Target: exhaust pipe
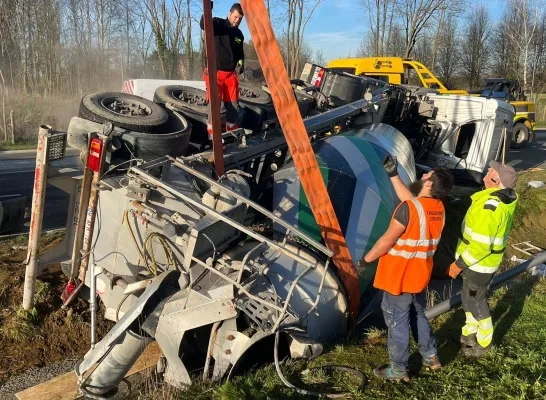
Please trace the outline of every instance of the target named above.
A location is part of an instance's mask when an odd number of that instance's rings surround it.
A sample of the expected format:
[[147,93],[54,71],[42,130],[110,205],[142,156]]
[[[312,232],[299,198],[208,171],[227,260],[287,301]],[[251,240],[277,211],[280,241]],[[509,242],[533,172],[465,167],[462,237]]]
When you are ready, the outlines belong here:
[[[105,356],[103,360],[99,362],[98,366],[92,370],[91,374],[80,383],[80,390],[83,395],[93,398],[107,398],[116,394],[118,390],[118,385],[124,378],[132,366],[144,351],[147,346],[154,340],[150,337],[141,336],[128,329],[118,343],[112,346],[110,350]],[[78,365],[76,365],[76,373],[78,370]]]
[[[542,263],[546,262],[546,252],[542,252],[530,259],[494,277],[488,289],[495,289],[505,282],[517,276],[533,267]],[[461,303],[461,294],[458,294],[426,310],[425,315],[429,320],[438,316],[460,305]]]

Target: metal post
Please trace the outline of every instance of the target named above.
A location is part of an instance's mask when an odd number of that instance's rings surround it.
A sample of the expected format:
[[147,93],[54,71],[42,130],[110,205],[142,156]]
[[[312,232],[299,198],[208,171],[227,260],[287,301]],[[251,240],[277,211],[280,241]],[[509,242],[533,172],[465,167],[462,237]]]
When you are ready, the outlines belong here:
[[82,255],[81,265],[80,266],[78,279],[82,282],[84,282],[89,262],[89,255],[92,245],[94,228],[99,195],[98,184],[99,186],[101,174],[99,169],[99,172],[94,172],[92,181],[88,207],[87,210],[87,217],[85,223],[85,229],[83,241],[83,247],[81,251]]
[[[494,290],[500,286],[505,282],[515,277],[537,265],[546,262],[546,252],[540,252],[532,258],[500,274],[495,276],[489,286],[489,290]],[[461,294],[459,293],[442,302],[435,305],[425,311],[425,316],[429,319],[434,318],[454,308],[462,303]]]
[[90,276],[91,274],[90,291],[90,305],[91,325],[91,329],[90,331],[91,335],[90,339],[91,349],[94,349],[96,342],[96,318],[97,304],[96,283],[97,275],[103,272],[103,268],[98,266],[93,262],[91,265]]
[[506,163],[505,162],[505,158],[507,142],[507,131],[506,124],[503,129],[503,139],[502,158],[502,164]]
[[84,285],[89,262],[89,256],[92,249],[93,235],[99,196],[99,184],[101,179],[105,156],[107,151],[108,137],[104,135],[99,135],[99,137],[103,143],[100,163],[98,172],[93,172],[92,182],[91,183],[88,205],[86,212],[85,224],[83,224],[84,233],[83,238],[83,246],[81,250],[81,261],[78,278],[80,283],[63,304],[61,308],[64,309],[68,306],[77,295]]
[[35,284],[38,273],[38,259],[43,217],[45,193],[47,181],[47,168],[46,145],[47,137],[51,131],[51,126],[45,125],[41,125],[39,130],[33,195],[32,202],[32,209],[29,236],[29,241],[27,257],[23,298],[23,308],[28,311],[33,305],[35,290]]
[[81,262],[81,254],[80,252],[82,248],[86,222],[86,218],[89,201],[93,173],[87,166],[87,159],[89,152],[89,145],[92,139],[96,138],[97,134],[93,133],[89,136],[87,152],[84,155],[83,159],[84,165],[84,171],[79,202],[78,216],[73,247],[71,265],[72,266],[70,279],[76,279]]
[[206,52],[208,75],[208,82],[210,115],[213,132],[213,148],[215,169],[218,177],[221,177],[224,173],[224,169],[223,150],[221,132],[221,123],[219,93],[217,79],[217,74],[216,59],[214,43],[214,34],[212,22],[212,8],[210,0],[203,0],[203,5],[204,25]]

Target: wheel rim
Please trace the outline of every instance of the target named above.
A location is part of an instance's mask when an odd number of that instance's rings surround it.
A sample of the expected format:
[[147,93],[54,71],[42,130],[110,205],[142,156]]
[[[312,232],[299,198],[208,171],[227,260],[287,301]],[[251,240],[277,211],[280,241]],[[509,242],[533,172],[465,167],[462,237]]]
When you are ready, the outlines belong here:
[[114,98],[107,98],[101,101],[101,105],[106,109],[115,114],[122,116],[147,116],[152,114],[152,109],[145,104],[140,102],[126,99]]
[[256,98],[260,97],[260,93],[258,91],[254,90],[251,88],[244,87],[239,87],[239,95],[240,97],[249,98]]
[[207,106],[208,104],[207,98],[197,94],[187,92],[182,90],[172,91],[172,96],[177,99],[189,105],[198,106]]
[[521,128],[517,130],[516,131],[514,135],[516,144],[517,143],[522,143],[527,140],[527,133],[526,129],[522,128]]

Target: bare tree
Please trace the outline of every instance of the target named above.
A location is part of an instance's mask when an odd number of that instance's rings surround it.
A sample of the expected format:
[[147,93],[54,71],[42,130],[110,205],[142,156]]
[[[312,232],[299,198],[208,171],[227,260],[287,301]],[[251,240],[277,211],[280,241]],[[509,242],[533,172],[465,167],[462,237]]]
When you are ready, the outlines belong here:
[[464,5],[465,1],[451,0],[399,0],[396,4],[397,11],[405,31],[406,47],[404,57],[409,58],[412,54],[418,39],[430,22],[431,18],[435,16],[443,10],[460,10]]
[[427,33],[419,36],[415,43],[413,51],[413,55],[415,59],[422,63],[426,66],[433,68],[433,62],[434,58],[433,51],[433,47],[429,44],[434,43],[434,39],[431,35]]
[[459,66],[459,54],[456,25],[454,18],[449,18],[444,22],[442,29],[438,31],[437,41],[438,45],[438,52],[436,58],[435,68],[443,83],[449,88],[451,88],[453,84],[452,80]]
[[392,27],[395,11],[395,6],[396,0],[361,0],[362,5],[367,12],[370,30],[370,35],[369,39],[370,43],[370,51],[375,56],[383,56],[387,55],[387,46],[390,40],[390,36],[392,32]]
[[531,52],[532,56],[531,65],[531,89],[530,94],[536,105],[539,99],[539,95],[546,89],[546,71],[545,67],[546,63],[546,22],[544,18],[546,17],[546,11],[543,11],[542,16],[535,32],[533,40],[531,44]]
[[462,44],[463,50],[461,56],[462,64],[462,68],[466,76],[468,84],[470,89],[477,89],[482,83],[482,79],[488,60],[487,61],[488,50],[487,46],[491,30],[491,22],[487,10],[483,5],[479,5],[470,11],[467,18],[468,22],[464,29],[463,36],[464,38]]
[[287,69],[290,77],[295,77],[300,72],[301,64],[301,58],[304,42],[304,33],[307,25],[317,8],[324,0],[281,0],[286,4],[287,8],[286,30],[284,34],[286,37],[286,57]]
[[322,49],[318,49],[315,53],[313,60],[313,63],[318,65],[320,66],[324,66],[326,65],[326,61],[324,57]]
[[491,50],[491,71],[493,75],[510,78],[514,77],[515,68],[512,67],[512,64],[517,62],[514,57],[514,53],[512,44],[508,36],[506,28],[510,23],[508,16],[506,12],[502,19],[496,24],[491,36],[489,45]]
[[179,66],[180,54],[181,48],[184,41],[183,29],[184,27],[183,0],[174,0],[167,2],[167,0],[145,0],[141,2],[145,9],[141,13],[147,17],[154,35],[157,57],[164,77],[169,79],[174,77]]
[[507,11],[510,15],[513,15],[516,23],[512,24],[506,28],[508,37],[517,53],[519,68],[515,71],[522,82],[524,88],[528,89],[528,76],[531,46],[539,19],[539,3],[535,0],[509,0]]

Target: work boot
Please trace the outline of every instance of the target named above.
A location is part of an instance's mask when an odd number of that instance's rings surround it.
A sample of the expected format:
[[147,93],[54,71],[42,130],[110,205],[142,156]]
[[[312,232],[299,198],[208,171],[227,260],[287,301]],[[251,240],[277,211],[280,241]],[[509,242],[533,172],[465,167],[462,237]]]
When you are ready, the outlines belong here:
[[422,361],[422,365],[432,371],[439,370],[442,366],[442,365],[438,356],[437,355],[433,355],[433,356],[427,358],[423,358]]
[[401,370],[394,368],[390,365],[386,365],[381,367],[375,368],[373,372],[376,377],[387,380],[392,380],[398,382],[402,381],[405,382],[409,382],[410,380],[406,370]]
[[477,343],[476,334],[474,333],[466,336],[465,335],[461,335],[460,340],[460,342],[463,346],[468,347],[472,347],[476,345],[477,345]]
[[491,344],[485,347],[480,346],[482,345],[477,344],[471,347],[464,347],[463,350],[463,354],[468,357],[478,358],[486,354],[491,350],[492,346]]

